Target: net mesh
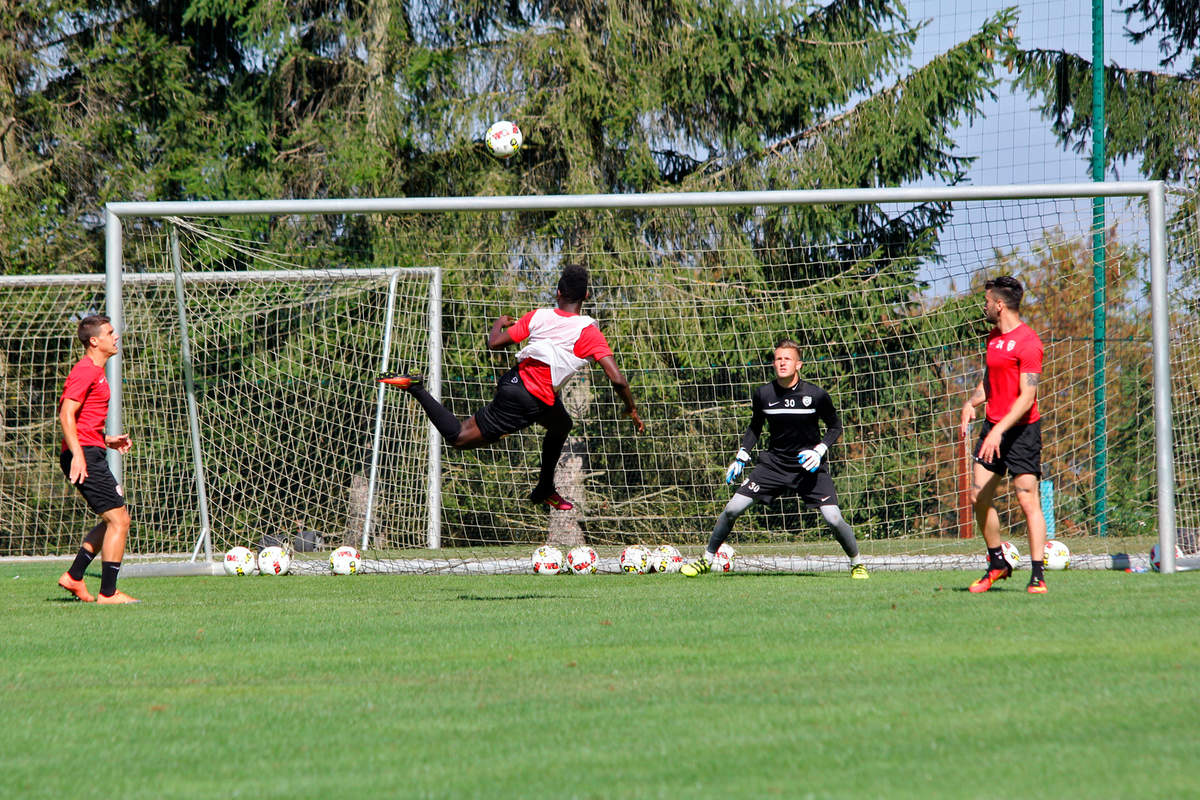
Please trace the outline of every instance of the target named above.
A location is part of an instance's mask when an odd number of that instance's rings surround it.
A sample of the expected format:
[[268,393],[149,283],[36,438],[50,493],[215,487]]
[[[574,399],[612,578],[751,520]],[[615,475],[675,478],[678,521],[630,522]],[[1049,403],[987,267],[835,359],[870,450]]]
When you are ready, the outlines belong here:
[[[188,219],[140,224],[127,230],[123,346],[125,426],[136,442],[123,467],[134,524],[129,549],[139,555],[190,553],[201,530],[176,295],[169,256],[172,227],[179,237],[200,440],[214,551],[320,538],[323,547],[365,543],[368,570],[527,569],[529,553],[539,544],[590,544],[612,570],[623,546],[671,544],[698,555],[732,490],[722,479],[749,419],[751,391],[770,380],[773,342],[792,337],[803,346],[801,376],[830,392],[846,430],[828,457],[841,507],[870,563],[957,567],[982,552],[965,497],[966,446],[957,434],[961,403],[983,373],[982,283],[999,274],[1015,274],[1028,289],[1021,316],[1043,338],[1043,487],[1053,492],[1054,531],[1078,557],[1147,552],[1157,534],[1147,235],[1144,210],[1134,203],[1108,215],[1103,392],[1098,394],[1090,199],[966,203],[904,206],[418,214],[357,218]],[[485,340],[495,317],[548,306],[563,263],[587,263],[593,281],[585,312],[597,319],[634,391],[647,431],[638,437],[601,369],[585,370],[566,386],[562,398],[576,422],[557,469],[557,487],[577,508],[549,514],[526,500],[539,468],[542,429],[536,426],[473,452],[440,447],[439,548],[430,549],[429,427],[414,399],[373,381],[384,365],[429,372],[431,353],[440,360],[442,399],[462,419],[488,402],[515,353],[488,351]],[[17,286],[7,294],[4,328],[3,555],[71,553],[92,518],[58,471],[55,405],[65,374],[80,354],[70,319],[103,306],[102,284],[75,278],[71,284]],[[1194,549],[1200,397],[1195,301],[1195,219],[1181,215],[1171,228],[1173,413],[1181,547]],[[740,517],[730,541],[745,569],[846,569],[846,559],[816,513],[788,497]],[[1024,542],[1024,518],[1007,490],[997,499],[1005,538]],[[852,220],[870,235],[794,236],[833,219]],[[440,270],[440,350],[430,343],[431,266]],[[925,218],[929,237],[889,238],[890,223]],[[298,561],[320,570],[321,550]],[[282,226],[290,231],[284,246],[272,238]]]

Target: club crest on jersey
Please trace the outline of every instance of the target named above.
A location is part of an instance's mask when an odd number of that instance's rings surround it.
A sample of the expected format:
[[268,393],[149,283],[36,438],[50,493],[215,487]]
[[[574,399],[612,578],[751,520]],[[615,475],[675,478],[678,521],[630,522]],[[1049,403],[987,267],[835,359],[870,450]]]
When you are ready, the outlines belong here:
[[1015,340],[1009,340],[1006,347],[1006,350],[1010,352],[1014,348],[1015,344]]
[[812,398],[809,396],[805,396],[802,398],[802,402],[805,407],[811,406],[812,402]]

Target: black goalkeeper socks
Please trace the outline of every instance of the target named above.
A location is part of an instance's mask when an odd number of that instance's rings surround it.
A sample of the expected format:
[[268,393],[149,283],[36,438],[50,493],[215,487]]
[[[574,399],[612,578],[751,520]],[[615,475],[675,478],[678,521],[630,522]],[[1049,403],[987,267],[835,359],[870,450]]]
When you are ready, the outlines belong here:
[[94,559],[97,554],[87,551],[85,547],[81,547],[67,573],[75,580],[83,580],[86,569]]
[[1031,560],[1031,579],[1038,580],[1044,580],[1044,560]]
[[1001,547],[988,547],[987,550],[988,565],[989,569],[1002,569],[1008,565],[1004,558]]

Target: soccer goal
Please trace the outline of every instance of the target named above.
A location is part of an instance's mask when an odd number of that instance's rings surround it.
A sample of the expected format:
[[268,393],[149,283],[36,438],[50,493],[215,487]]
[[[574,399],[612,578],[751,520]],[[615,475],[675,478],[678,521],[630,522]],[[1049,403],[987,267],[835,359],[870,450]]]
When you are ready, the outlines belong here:
[[[1195,215],[1194,198],[1148,182],[1071,185],[571,196],[109,204],[108,275],[102,288],[75,275],[51,286],[11,282],[6,304],[8,417],[1,501],[18,513],[5,549],[26,554],[67,552],[87,521],[53,463],[55,393],[73,358],[70,316],[105,309],[122,330],[123,353],[110,361],[114,398],[110,426],[131,432],[136,450],[113,463],[122,473],[134,518],[132,552],[207,561],[233,545],[298,544],[297,568],[321,571],[330,548],[347,542],[363,548],[367,570],[525,572],[535,546],[590,544],[610,572],[626,544],[671,545],[698,554],[731,490],[722,478],[748,420],[752,389],[771,379],[771,349],[781,337],[801,342],[804,378],[829,390],[846,428],[829,459],[841,506],[870,565],[879,568],[972,568],[983,562],[967,499],[968,447],[958,436],[958,411],[983,366],[982,283],[999,274],[1015,274],[1028,288],[1021,314],[1047,346],[1039,400],[1044,420],[1043,497],[1055,536],[1070,545],[1074,566],[1138,567],[1158,542],[1164,571],[1192,565],[1200,519],[1200,381]],[[563,395],[576,424],[557,469],[557,488],[576,503],[575,511],[546,513],[525,501],[541,459],[539,427],[467,453],[443,446],[410,396],[375,384],[378,372],[400,367],[424,372],[431,389],[463,418],[484,404],[514,356],[484,346],[493,319],[551,304],[558,271],[573,260],[590,267],[593,289],[584,311],[597,318],[633,387],[647,431],[637,437],[599,369],[578,375]],[[734,530],[735,570],[845,570],[845,559],[817,517],[792,498],[744,514]],[[999,503],[1006,538],[1024,543],[1022,515],[1006,494]],[[1109,198],[1103,225],[1092,218],[1095,197]],[[41,405],[21,406],[35,384]]]

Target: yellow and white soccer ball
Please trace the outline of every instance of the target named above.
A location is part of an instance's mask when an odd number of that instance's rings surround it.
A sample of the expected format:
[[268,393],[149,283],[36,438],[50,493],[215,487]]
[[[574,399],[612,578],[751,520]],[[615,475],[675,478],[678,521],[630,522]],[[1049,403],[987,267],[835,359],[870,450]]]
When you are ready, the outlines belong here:
[[733,568],[733,562],[736,554],[733,548],[727,543],[723,543],[715,554],[713,561],[710,567],[713,572],[730,572]]
[[650,562],[652,571],[658,573],[671,573],[678,572],[683,563],[683,558],[679,550],[670,544],[664,544],[657,547],[651,554]]
[[620,565],[623,572],[634,574],[645,574],[650,568],[650,562],[651,552],[645,547],[637,544],[626,547],[622,552],[620,558]]
[[1019,551],[1015,545],[1008,541],[1002,541],[1001,546],[1002,556],[1011,568],[1015,570],[1019,567],[1020,559],[1020,555]]
[[1051,539],[1046,541],[1044,552],[1044,565],[1046,569],[1055,570],[1064,570],[1068,568],[1070,561],[1070,552],[1065,543],[1055,539]]
[[506,120],[501,120],[490,126],[485,135],[485,142],[488,149],[494,156],[503,159],[510,158],[518,152],[523,143],[523,135],[516,123]]
[[260,551],[258,558],[258,565],[259,573],[263,575],[286,575],[290,568],[291,556],[282,546],[269,546]]
[[535,550],[531,558],[532,569],[536,574],[547,575],[557,574],[563,570],[563,555],[560,549],[552,545],[542,545]]
[[336,575],[353,575],[359,572],[361,565],[361,557],[358,550],[352,546],[346,545],[337,548],[331,553],[329,562],[332,573]]
[[240,576],[258,574],[258,566],[254,553],[244,546],[235,546],[225,554],[223,564],[225,574]]
[[569,571],[574,574],[588,574],[595,573],[597,568],[597,555],[591,547],[585,545],[574,547],[568,552],[566,560]]

